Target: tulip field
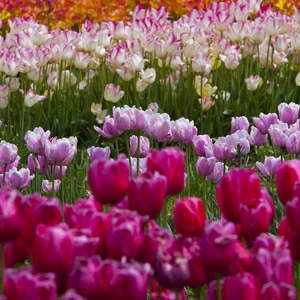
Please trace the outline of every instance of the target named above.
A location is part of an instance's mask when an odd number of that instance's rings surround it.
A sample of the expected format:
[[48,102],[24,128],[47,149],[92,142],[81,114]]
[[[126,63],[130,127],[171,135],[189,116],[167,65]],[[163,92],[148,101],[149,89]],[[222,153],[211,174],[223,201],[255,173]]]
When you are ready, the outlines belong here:
[[300,2],[280,0],[194,1],[108,1],[66,0],[16,1],[2,0],[0,6],[0,300],[186,300],[193,299],[224,300],[300,300]]

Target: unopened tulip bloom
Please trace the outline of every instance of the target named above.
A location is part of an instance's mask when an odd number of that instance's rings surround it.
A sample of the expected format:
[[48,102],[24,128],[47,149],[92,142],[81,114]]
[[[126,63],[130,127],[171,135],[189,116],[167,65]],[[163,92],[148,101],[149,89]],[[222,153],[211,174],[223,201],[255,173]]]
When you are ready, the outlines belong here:
[[106,248],[108,257],[113,259],[120,260],[124,255],[128,260],[137,258],[142,248],[144,239],[144,225],[145,219],[140,216],[141,215],[131,213],[133,214],[125,214],[113,217],[108,227],[106,238]]
[[231,133],[234,133],[239,130],[244,130],[248,131],[249,126],[249,122],[247,118],[244,116],[239,117],[233,118],[232,116],[231,123]]
[[248,90],[253,91],[257,89],[262,83],[262,82],[261,78],[257,75],[256,76],[252,75],[249,78],[245,79],[245,82]]
[[212,141],[210,137],[207,135],[198,135],[200,136],[195,136],[193,139],[193,143],[194,149],[197,155],[200,156],[206,156],[206,152],[205,147],[212,145]]
[[200,198],[192,197],[187,197],[185,198],[179,199],[175,202],[174,211],[174,223],[177,233],[182,235],[186,237],[192,237],[201,236],[203,231],[204,225],[206,218],[204,206],[202,201]]
[[55,198],[49,198],[44,197],[37,193],[23,197],[20,209],[21,215],[22,225],[20,234],[27,246],[32,246],[36,228],[38,224],[44,224],[50,226],[56,225],[60,223],[62,219],[62,213],[59,200]]
[[286,141],[286,147],[287,151],[291,154],[300,154],[300,131],[296,131],[289,136]]
[[0,143],[0,165],[6,165],[11,164],[16,160],[18,152],[18,149],[16,145],[5,142],[7,141],[2,140]]
[[25,139],[27,149],[33,153],[44,155],[45,143],[45,141],[49,139],[50,135],[50,131],[49,130],[45,132],[41,127],[37,127],[32,131],[27,131],[26,136],[25,134],[24,141]]
[[261,171],[264,176],[271,176],[275,174],[281,162],[281,158],[276,158],[273,156],[271,156],[267,157],[266,155],[264,162],[265,163],[257,162],[256,163],[257,168]]
[[0,190],[0,221],[1,225],[0,230],[0,243],[4,243],[15,240],[20,234],[21,226],[21,221],[20,208],[22,197],[17,191],[5,187]]
[[149,173],[145,173],[141,176],[136,178],[132,178],[128,190],[128,204],[130,209],[136,211],[142,215],[147,215],[152,219],[156,218],[160,215],[166,195],[167,189],[167,178],[159,173],[155,172],[154,174]]
[[278,147],[285,147],[286,142],[288,138],[288,127],[287,123],[280,123],[276,124],[270,125],[269,129],[269,133],[271,140],[272,144]]
[[37,103],[46,99],[46,96],[42,96],[35,94],[34,90],[33,89],[29,89],[25,94],[24,105],[28,107],[31,107]]
[[104,148],[98,147],[96,147],[92,146],[92,147],[87,149],[87,152],[89,156],[91,162],[97,159],[103,159],[101,158],[109,159],[110,157],[110,148],[108,146]]
[[4,291],[7,300],[11,300],[18,299],[22,300],[29,299],[54,300],[57,299],[57,292],[55,278],[55,273],[36,274],[31,267],[26,267],[22,269],[6,269],[5,272]]
[[258,130],[263,134],[267,134],[270,126],[273,124],[277,124],[278,122],[278,117],[276,113],[270,113],[266,115],[260,112],[259,117],[255,118],[253,118],[253,121]]
[[120,86],[116,86],[112,83],[107,85],[106,85],[104,93],[104,99],[111,102],[115,103],[119,101],[124,95],[124,91],[122,91],[120,90]]
[[296,182],[300,180],[300,160],[296,160],[292,160],[285,162],[283,162],[278,168],[275,175],[275,179],[278,195],[280,200],[285,206],[287,202],[292,200],[293,192],[294,187]]
[[262,134],[256,127],[252,126],[251,129],[250,133],[250,137],[249,142],[250,140],[251,145],[256,146],[261,146],[266,144],[268,139],[268,135],[266,134]]
[[216,162],[216,158],[214,157],[204,158],[206,157],[199,157],[197,162],[196,165],[196,170],[199,175],[203,176],[207,176],[211,175],[214,170]]
[[[140,152],[139,155],[140,158],[146,158],[150,150],[150,143],[148,138],[143,136],[137,137],[138,136],[132,135],[130,138],[130,153],[131,157],[137,157],[138,155],[138,151]],[[140,139],[140,151],[138,148],[138,138]]]
[[119,158],[114,161],[111,161],[104,159],[95,160],[90,164],[88,172],[88,181],[93,194],[98,202],[102,204],[115,204],[121,201],[126,193],[128,188],[130,172],[129,171],[129,166],[124,156],[119,156]]
[[62,181],[57,179],[55,180],[54,181],[54,187],[53,189],[53,184],[52,180],[51,182],[47,180],[43,180],[42,183],[42,190],[46,193],[50,194],[54,191],[56,193],[57,193],[60,187],[61,182]]
[[32,264],[35,271],[44,273],[51,272],[55,273],[57,281],[59,291],[66,291],[67,283],[65,279],[68,274],[71,270],[73,262],[74,244],[71,233],[68,231],[67,226],[62,225],[58,226],[49,227],[43,224],[39,224],[36,229],[32,250]]
[[183,189],[184,185],[184,174],[185,164],[184,153],[178,148],[172,147],[168,147],[159,151],[155,149],[148,155],[147,160],[147,167],[148,171],[153,172],[158,171],[162,175],[166,176],[167,180],[167,195],[174,195],[178,193]]
[[51,140],[46,140],[45,145],[45,155],[48,160],[48,163],[51,164],[55,165],[62,166],[70,165],[73,159],[77,152],[77,138],[71,137],[67,138],[65,138],[59,139],[54,138],[50,141]]
[[278,107],[279,117],[281,121],[290,124],[294,124],[297,120],[299,117],[299,113],[300,105],[292,102],[288,104],[286,103],[280,103]]

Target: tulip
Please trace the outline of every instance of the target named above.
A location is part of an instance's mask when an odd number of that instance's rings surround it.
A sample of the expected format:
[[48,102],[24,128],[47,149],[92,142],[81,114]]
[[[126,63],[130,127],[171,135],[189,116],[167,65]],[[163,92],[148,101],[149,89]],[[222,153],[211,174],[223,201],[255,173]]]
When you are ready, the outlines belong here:
[[144,111],[142,109],[138,109],[133,106],[134,107],[130,107],[126,105],[122,108],[116,107],[113,108],[114,123],[117,129],[123,131],[129,130],[131,129],[139,131],[145,129],[145,120],[146,116]]
[[27,267],[23,269],[6,269],[5,273],[4,292],[7,300],[13,300],[17,299],[19,300],[34,299],[49,300],[53,300],[57,299],[57,295],[55,279],[55,274],[51,273],[43,274],[35,274],[31,267]]
[[37,103],[46,99],[46,96],[42,96],[35,94],[34,90],[33,89],[29,89],[25,94],[24,103],[25,106],[30,107],[31,107]]
[[[98,202],[102,204],[115,204],[121,201],[126,193],[128,188],[129,182],[129,166],[124,156],[120,156],[117,160],[113,161],[109,161],[105,159],[100,159],[95,161],[90,164],[88,172],[88,181],[93,194]],[[118,183],[116,186],[116,182]]]
[[245,79],[245,82],[248,90],[250,91],[254,91],[262,84],[262,80],[257,74],[256,76],[252,75],[249,78]]
[[275,181],[279,198],[281,202],[282,202],[284,206],[287,202],[292,200],[293,191],[295,183],[300,180],[300,160],[291,160],[287,162],[283,162],[278,168],[275,175]]
[[104,93],[104,98],[107,102],[108,101],[115,103],[119,101],[124,95],[124,91],[122,91],[120,90],[120,86],[116,86],[112,83],[107,85],[106,85]]
[[91,58],[87,53],[81,52],[76,52],[74,58],[74,66],[79,69],[86,69],[91,60]]
[[269,129],[269,133],[271,140],[272,144],[278,147],[284,147],[286,146],[286,142],[288,138],[288,125],[285,123],[280,123],[276,124],[270,125]]
[[212,144],[212,142],[211,138],[207,135],[198,135],[200,136],[195,136],[193,140],[194,149],[197,155],[200,156],[206,156],[206,152],[205,148]]
[[30,254],[29,248],[27,248],[27,247],[22,239],[23,238],[18,237],[15,241],[9,242],[5,245],[5,268],[11,268],[16,264],[24,264],[25,261],[29,258]]
[[32,265],[35,271],[44,273],[48,272],[52,272],[56,274],[57,285],[60,292],[65,291],[67,286],[66,277],[71,270],[73,262],[74,252],[74,244],[71,233],[68,231],[66,226],[60,226],[48,227],[43,224],[39,224],[36,229],[32,250]]
[[108,146],[104,148],[98,147],[96,147],[92,146],[92,147],[87,149],[87,152],[89,156],[91,162],[97,159],[106,158],[104,159],[109,159],[110,155],[110,148]]
[[288,152],[288,153],[293,154],[300,154],[300,131],[296,131],[289,136],[286,141],[286,148]]
[[80,199],[76,200],[75,205],[65,204],[64,209],[64,215],[65,221],[69,226],[71,228],[75,228],[79,229],[86,228],[90,228],[91,220],[94,214],[102,211],[102,206],[92,197],[88,198],[90,199]]
[[192,237],[201,236],[203,231],[204,225],[206,218],[204,206],[202,201],[200,198],[192,197],[188,197],[177,200],[174,207],[174,223],[177,233],[182,235],[186,237]]
[[277,170],[281,163],[281,159],[280,158],[276,158],[273,156],[267,157],[266,155],[264,162],[265,163],[257,162],[256,163],[257,168],[261,171],[264,176],[271,176],[275,174]]
[[184,170],[185,166],[184,153],[177,148],[169,147],[162,150],[158,151],[154,149],[147,157],[147,167],[148,171],[153,172],[158,171],[162,175],[166,176],[167,180],[167,195],[175,195],[181,191],[184,186]]
[[258,118],[253,118],[253,121],[258,130],[259,130],[261,134],[267,134],[270,126],[273,124],[277,124],[278,122],[278,117],[276,113],[270,113],[266,115],[262,113],[260,113]]
[[227,174],[228,168],[226,165],[224,169],[224,163],[220,162],[216,162],[215,165],[213,172],[210,175],[206,176],[206,179],[213,182],[218,183],[223,177],[226,172]]
[[202,176],[206,176],[211,175],[214,170],[216,162],[216,158],[214,157],[204,158],[206,157],[199,157],[197,162],[196,165],[196,170],[198,174]]
[[41,127],[36,127],[33,132],[28,130],[24,138],[24,139],[26,143],[27,149],[33,153],[35,153],[41,155],[45,155],[44,153],[45,145],[45,141],[49,139],[50,135],[50,131],[49,130],[45,132]]
[[27,187],[30,183],[34,177],[36,175],[30,175],[30,173],[29,169],[22,168],[19,170],[17,170],[14,166],[12,169],[7,172],[6,179],[6,184],[12,188],[17,189],[23,189]]
[[62,214],[59,200],[55,198],[48,199],[44,197],[37,193],[23,197],[21,204],[20,210],[22,223],[21,232],[21,236],[23,240],[28,246],[32,246],[36,228],[40,224],[44,224],[49,226],[53,226],[59,224],[62,219]]
[[104,137],[108,139],[121,135],[124,132],[117,129],[114,123],[114,118],[110,118],[108,115],[105,119],[103,127],[103,129],[101,129],[98,127],[94,126],[94,130],[98,133]]
[[148,114],[146,115],[145,124],[145,128],[148,135],[153,138],[156,139],[161,142],[168,142],[172,140],[172,134],[171,132],[172,122],[169,115],[165,113],[163,114],[156,113],[154,114]]
[[134,135],[133,134],[130,138],[130,155],[133,157],[137,157],[138,155],[138,151],[139,151],[139,155],[140,158],[146,158],[150,150],[150,143],[148,138],[143,136],[141,136],[139,137],[140,141],[140,150],[139,150],[138,149],[138,137]]
[[197,129],[194,125],[194,122],[189,120],[182,117],[174,122],[171,131],[172,134],[174,139],[187,146],[192,144],[193,143],[193,139],[196,135],[197,133]]
[[[56,181],[55,179],[53,184],[53,182],[49,182],[48,180],[43,180],[42,183],[42,189],[45,193],[49,194],[53,193],[51,192],[57,193],[60,187],[61,181],[56,179]],[[53,189],[53,185],[54,183],[54,188]]]
[[46,140],[45,145],[45,155],[48,160],[48,164],[53,164],[61,166],[65,166],[71,164],[72,161],[77,152],[77,138],[71,137],[67,138],[65,138],[59,139],[54,138],[50,141],[51,140]]
[[65,294],[60,297],[60,300],[84,300],[87,298],[84,298],[75,291],[75,289],[72,289],[68,290]]
[[239,130],[244,130],[248,131],[249,126],[249,122],[247,118],[245,116],[241,116],[241,117],[232,118],[231,123],[231,133],[234,133]]
[[140,74],[142,80],[148,84],[152,84],[155,81],[156,77],[156,70],[153,68],[149,68],[145,70],[146,71],[142,70],[141,70],[139,74]]
[[144,240],[144,220],[141,216],[133,214],[121,214],[113,217],[108,227],[106,237],[106,248],[108,256],[113,259],[120,260],[124,256],[129,259],[137,258],[142,248]]
[[250,140],[251,145],[256,146],[261,146],[266,144],[267,143],[268,135],[266,134],[261,134],[259,130],[256,127],[252,126],[251,129],[250,133],[250,137],[249,142]]
[[170,289],[174,289],[178,290],[183,288],[188,282],[189,276],[188,260],[181,248],[180,242],[175,240],[172,244],[160,249],[157,254],[157,263],[155,267],[155,274],[158,281],[163,287]]
[[116,73],[120,75],[121,78],[125,81],[130,81],[133,77],[135,73],[135,72],[132,71],[123,65],[121,66],[117,69],[116,68]]
[[15,161],[17,157],[18,149],[16,145],[5,142],[7,141],[2,140],[0,143],[0,165],[6,165],[11,164]]
[[281,121],[290,124],[294,124],[297,120],[299,116],[300,105],[292,102],[288,104],[286,103],[280,103],[278,107],[279,117]]
[[0,190],[0,221],[1,225],[0,230],[0,244],[15,240],[20,234],[21,226],[21,221],[20,208],[22,197],[18,192],[9,188],[5,187]]
[[167,188],[167,178],[164,176],[156,172],[152,174],[145,172],[142,176],[132,179],[129,185],[128,192],[128,201],[129,209],[137,211],[140,215],[148,215],[152,219],[156,218],[159,216],[163,206],[166,194]]

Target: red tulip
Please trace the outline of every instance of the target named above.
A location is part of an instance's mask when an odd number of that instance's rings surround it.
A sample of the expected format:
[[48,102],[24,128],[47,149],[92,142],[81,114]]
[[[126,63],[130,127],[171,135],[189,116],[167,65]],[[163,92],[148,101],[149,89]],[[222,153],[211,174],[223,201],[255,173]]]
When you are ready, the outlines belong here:
[[73,263],[74,251],[74,244],[72,236],[67,227],[62,225],[53,227],[48,227],[42,224],[37,226],[36,233],[34,239],[32,251],[32,264],[35,271],[44,273],[48,272],[52,272],[56,274],[56,277],[59,291],[65,291],[67,282],[66,279],[71,268]]
[[58,199],[54,198],[47,199],[47,198],[37,193],[23,197],[20,210],[21,211],[22,225],[21,232],[21,236],[24,241],[28,246],[32,245],[36,228],[38,224],[44,224],[49,226],[56,225],[60,223],[62,219],[62,213],[60,203]]
[[89,184],[93,194],[98,202],[102,204],[115,204],[121,201],[126,193],[128,189],[130,172],[128,163],[124,156],[120,156],[116,161],[103,159],[96,160],[91,163],[89,167],[88,174],[88,178]]
[[55,280],[55,274],[51,273],[43,274],[34,274],[32,268],[28,267],[22,269],[6,269],[5,272],[4,293],[8,300],[26,300],[30,299],[49,300],[56,300],[57,296]]
[[167,180],[167,195],[175,195],[181,192],[184,186],[184,180],[185,158],[185,153],[178,148],[172,147],[168,147],[159,151],[155,149],[148,155],[147,160],[147,170],[153,173],[157,171],[162,175],[166,176]]
[[21,226],[20,212],[20,208],[22,197],[20,193],[15,190],[5,187],[0,190],[0,225],[1,223],[0,230],[0,244],[15,240],[20,234]]
[[204,225],[206,218],[204,206],[202,200],[198,198],[194,197],[188,197],[177,200],[174,207],[174,223],[177,233],[182,235],[186,237],[190,237],[201,236],[203,231]]
[[282,202],[284,206],[287,202],[292,200],[293,192],[296,182],[300,180],[300,160],[298,160],[294,159],[286,162],[283,162],[278,168],[276,172],[275,179],[278,195],[281,202]]
[[141,215],[148,215],[152,219],[156,218],[160,215],[163,205],[166,194],[167,185],[167,181],[166,177],[161,175],[157,172],[153,174],[146,172],[142,176],[132,179],[129,185],[128,192],[128,201],[129,209],[137,211]]

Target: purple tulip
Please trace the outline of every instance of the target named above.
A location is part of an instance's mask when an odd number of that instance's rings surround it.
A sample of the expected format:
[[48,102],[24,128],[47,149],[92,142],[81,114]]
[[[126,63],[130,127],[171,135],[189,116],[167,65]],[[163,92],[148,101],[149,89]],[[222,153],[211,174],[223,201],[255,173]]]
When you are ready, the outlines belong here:
[[0,143],[0,165],[6,165],[11,164],[15,161],[17,157],[18,149],[16,145],[5,142],[7,141],[2,140]]
[[[150,143],[148,138],[143,136],[140,136],[140,156],[138,157],[143,158],[147,157],[148,154],[150,150]],[[134,135],[130,137],[130,155],[133,157],[137,157],[138,155],[138,137]]]
[[91,162],[97,159],[102,159],[100,158],[109,159],[110,157],[110,148],[108,146],[104,148],[98,147],[96,147],[92,146],[92,147],[87,149],[87,152],[89,156]]
[[281,158],[276,158],[273,156],[267,157],[266,155],[264,162],[265,163],[257,162],[256,163],[257,168],[261,171],[264,176],[270,176],[275,175],[276,172],[281,162]]
[[280,103],[278,107],[279,116],[281,121],[286,123],[289,124],[294,124],[297,120],[299,116],[299,112],[300,106],[297,104],[292,102],[288,104],[286,103]]
[[190,145],[193,143],[193,139],[197,133],[197,129],[194,125],[194,122],[189,120],[182,117],[174,122],[171,131],[172,134],[174,139],[186,146]]
[[213,172],[210,175],[206,176],[206,179],[213,182],[218,183],[222,178],[225,174],[224,173],[224,170],[226,174],[228,172],[228,168],[229,167],[225,166],[225,171],[224,168],[224,163],[220,162],[216,162],[215,165]]
[[35,153],[41,155],[45,155],[44,151],[45,147],[45,141],[49,139],[50,135],[50,131],[49,130],[45,132],[41,127],[36,127],[32,133],[32,131],[28,131],[26,134],[24,139],[26,143],[27,149],[33,153]]
[[239,117],[233,118],[232,116],[231,123],[231,133],[234,133],[239,130],[243,130],[248,131],[249,127],[249,123],[248,119],[244,116]]
[[202,176],[206,176],[211,175],[214,170],[216,162],[216,158],[214,157],[204,158],[206,157],[199,157],[197,162],[196,165],[196,170],[198,174]]
[[110,118],[108,115],[105,119],[103,126],[103,129],[100,128],[96,126],[94,126],[94,130],[98,133],[104,137],[108,139],[121,135],[124,132],[122,131],[117,129],[115,125],[114,118]]
[[212,146],[212,141],[210,137],[207,135],[198,135],[200,136],[195,136],[193,140],[194,149],[197,155],[200,156],[207,156],[205,148],[210,146],[211,144]]
[[251,128],[250,137],[250,141],[251,145],[256,146],[261,146],[266,144],[268,137],[268,135],[266,134],[262,134],[256,127],[252,126]]
[[30,173],[29,169],[22,168],[19,170],[18,170],[14,167],[9,171],[7,172],[6,179],[6,184],[11,187],[15,189],[23,189],[27,187],[30,183],[34,177],[34,175],[30,175]]
[[270,125],[279,123],[278,122],[278,117],[276,113],[270,113],[266,115],[262,113],[261,112],[258,118],[253,118],[253,121],[255,125],[262,135],[263,134],[267,134],[269,129]]
[[286,141],[286,148],[288,152],[288,153],[293,154],[300,154],[300,131],[296,131],[289,136]]

